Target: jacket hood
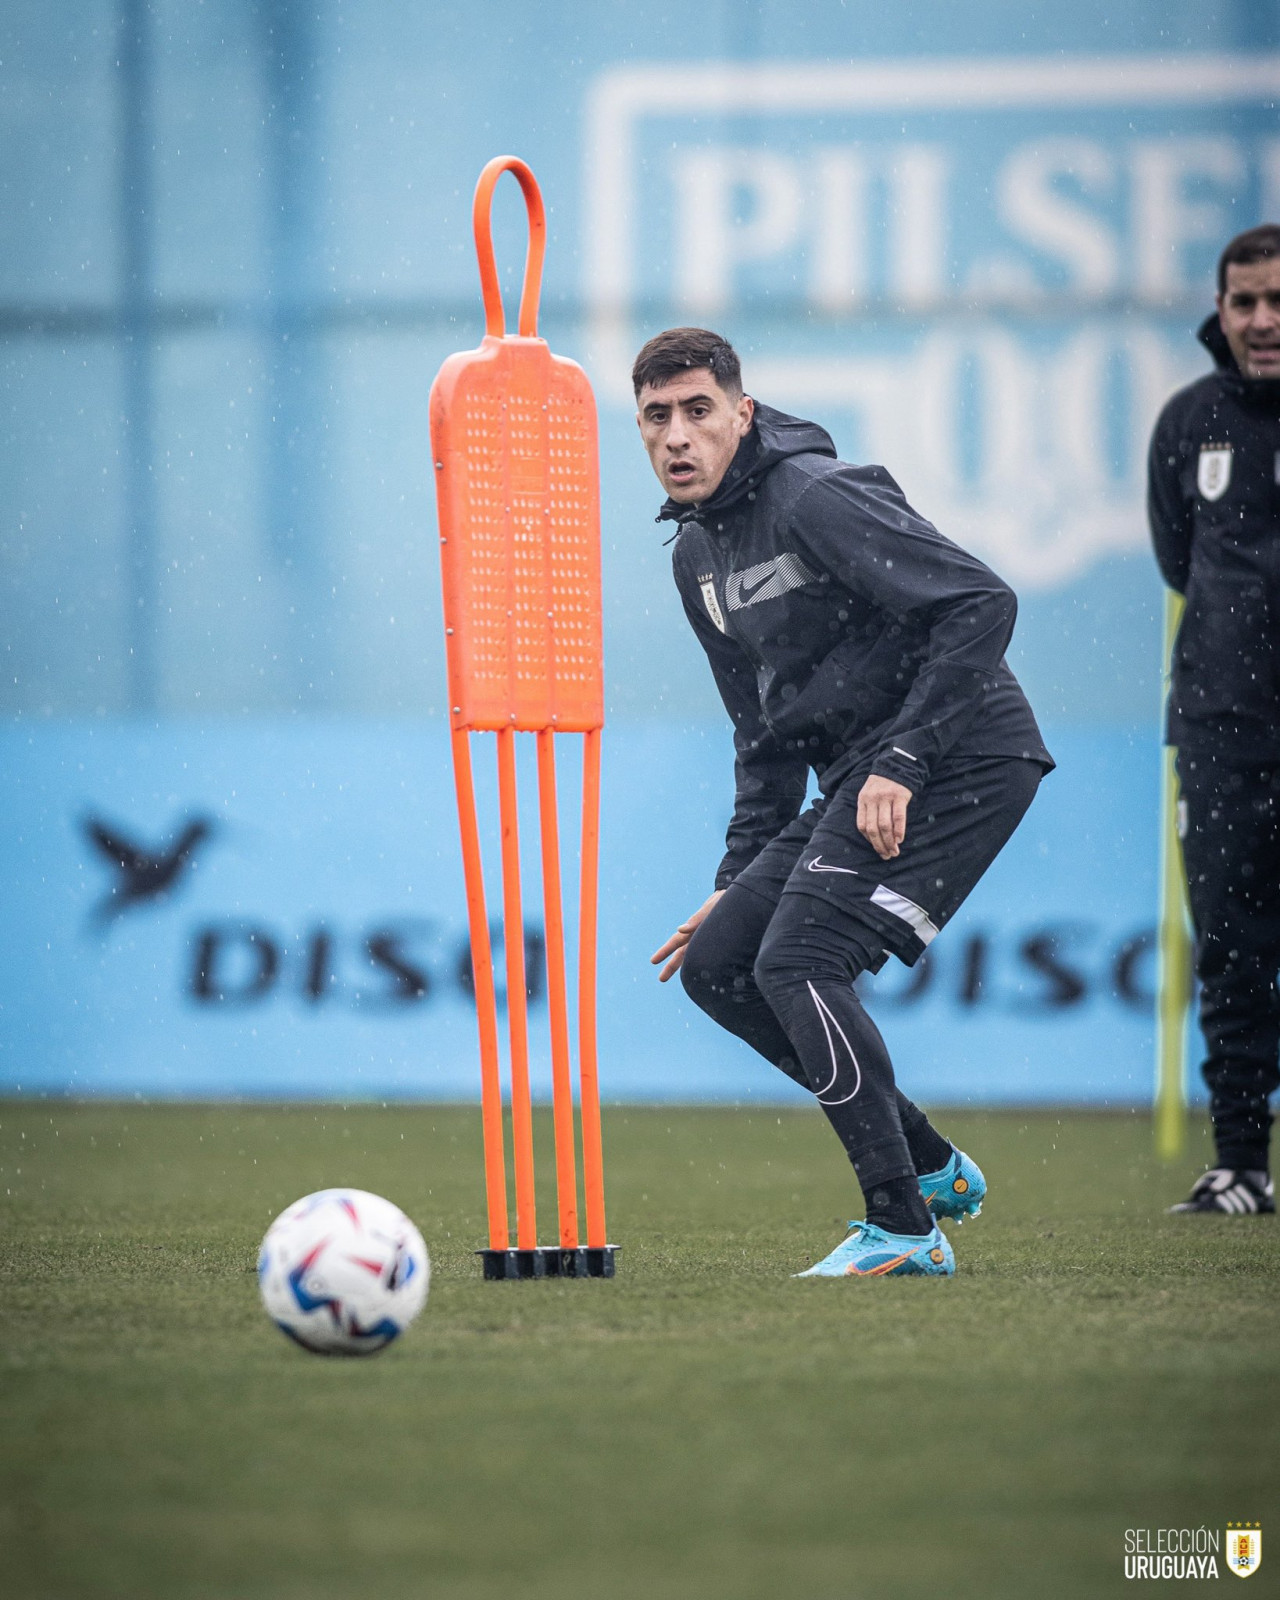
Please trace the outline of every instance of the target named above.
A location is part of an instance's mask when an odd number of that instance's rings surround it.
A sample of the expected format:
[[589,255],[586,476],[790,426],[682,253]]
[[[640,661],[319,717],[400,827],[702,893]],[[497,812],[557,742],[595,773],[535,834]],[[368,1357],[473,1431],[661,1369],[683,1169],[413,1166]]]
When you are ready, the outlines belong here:
[[1215,311],[1205,319],[1197,331],[1197,340],[1208,350],[1214,361],[1216,367],[1221,371],[1241,375],[1225,335],[1222,330],[1218,315]]
[[679,523],[726,509],[747,495],[772,468],[789,457],[801,454],[817,454],[835,458],[837,453],[830,435],[818,424],[786,414],[760,402],[756,402],[752,429],[742,440],[721,484],[708,500],[699,504],[682,504],[669,499],[662,506],[657,521],[672,520]]

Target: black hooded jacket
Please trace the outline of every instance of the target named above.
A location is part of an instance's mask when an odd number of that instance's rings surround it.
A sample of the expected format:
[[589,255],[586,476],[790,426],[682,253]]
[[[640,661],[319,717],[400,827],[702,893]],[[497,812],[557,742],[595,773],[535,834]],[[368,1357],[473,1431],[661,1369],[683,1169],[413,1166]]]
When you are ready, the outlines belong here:
[[1201,327],[1197,336],[1214,357],[1216,370],[1173,395],[1158,418],[1149,453],[1148,512],[1157,561],[1165,581],[1187,600],[1174,649],[1166,731],[1168,744],[1247,762],[1280,760],[1280,381],[1246,379],[1239,371],[1215,313]]
[[754,423],[714,496],[697,507],[667,501],[660,516],[680,524],[672,562],[686,613],[705,651],[735,730],[736,804],[715,886],[724,888],[799,813],[812,767],[828,796],[845,780],[877,773],[919,793],[942,758],[1024,757],[1053,768],[1028,703],[1003,657],[1014,627],[1016,601],[1012,591],[981,562],[943,537],[909,506],[895,480],[881,467],[842,464],[823,428],[756,403]]

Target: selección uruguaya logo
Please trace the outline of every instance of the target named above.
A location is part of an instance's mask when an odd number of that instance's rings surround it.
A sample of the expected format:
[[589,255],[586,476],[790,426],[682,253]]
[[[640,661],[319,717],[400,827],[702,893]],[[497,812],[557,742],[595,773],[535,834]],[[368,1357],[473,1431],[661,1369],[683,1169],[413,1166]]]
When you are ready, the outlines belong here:
[[1224,1569],[1240,1577],[1248,1577],[1258,1570],[1262,1557],[1261,1523],[1229,1523],[1224,1535],[1203,1526],[1196,1528],[1130,1528],[1125,1533],[1125,1577],[1129,1579],[1217,1579]]
[[1252,1575],[1261,1564],[1261,1547],[1262,1537],[1260,1523],[1249,1524],[1228,1524],[1226,1536],[1227,1547],[1226,1556],[1226,1566],[1238,1576],[1245,1577]]

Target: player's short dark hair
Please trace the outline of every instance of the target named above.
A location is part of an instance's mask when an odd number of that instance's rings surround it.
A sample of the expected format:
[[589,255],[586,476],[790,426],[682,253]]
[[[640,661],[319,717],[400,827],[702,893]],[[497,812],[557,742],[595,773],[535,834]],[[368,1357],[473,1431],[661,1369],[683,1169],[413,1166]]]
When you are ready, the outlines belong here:
[[719,334],[697,327],[680,327],[666,330],[648,341],[637,355],[631,372],[636,398],[647,384],[657,387],[690,370],[709,369],[721,389],[733,400],[743,394],[740,360],[732,345]]
[[1280,224],[1266,223],[1240,233],[1228,243],[1220,257],[1217,273],[1218,291],[1220,295],[1226,292],[1227,268],[1231,265],[1246,265],[1280,256]]

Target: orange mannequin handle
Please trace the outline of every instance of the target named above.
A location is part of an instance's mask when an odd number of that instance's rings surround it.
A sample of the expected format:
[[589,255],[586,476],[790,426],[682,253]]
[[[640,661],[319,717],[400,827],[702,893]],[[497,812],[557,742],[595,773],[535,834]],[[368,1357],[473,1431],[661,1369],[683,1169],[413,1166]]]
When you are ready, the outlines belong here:
[[473,227],[481,284],[487,336],[506,337],[505,316],[492,239],[491,210],[493,192],[501,175],[509,170],[517,179],[524,194],[528,218],[529,234],[518,323],[519,337],[535,338],[546,242],[545,212],[540,190],[533,173],[526,163],[514,156],[498,156],[487,162],[478,181],[473,203]]

